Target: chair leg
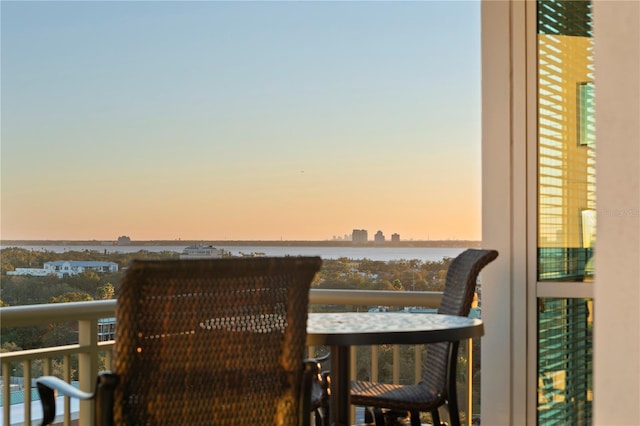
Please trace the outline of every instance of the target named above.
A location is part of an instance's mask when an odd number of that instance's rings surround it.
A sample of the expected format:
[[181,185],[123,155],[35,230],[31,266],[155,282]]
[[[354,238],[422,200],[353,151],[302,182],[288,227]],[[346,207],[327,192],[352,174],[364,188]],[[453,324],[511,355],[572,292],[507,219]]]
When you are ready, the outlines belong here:
[[374,408],[372,407],[364,407],[364,422],[367,424],[371,424],[375,423],[374,412]]
[[440,426],[441,424],[441,423],[438,410],[437,408],[431,411],[431,413],[432,421],[434,426]]
[[451,423],[452,426],[461,426],[457,401],[454,393],[454,397],[450,398],[448,402],[449,415]]
[[452,426],[460,426],[460,420],[457,400],[456,379],[456,367],[457,363],[456,358],[458,352],[459,342],[455,342],[450,345],[450,353],[447,390],[447,406],[449,413],[449,418]]
[[421,426],[420,416],[420,412],[418,411],[412,411],[410,412],[411,426]]
[[373,407],[373,412],[375,423],[376,426],[385,426],[386,424],[385,416],[384,415],[383,410],[377,407]]
[[315,410],[314,415],[315,426],[328,426],[329,424],[329,419],[325,415],[321,408],[319,408]]

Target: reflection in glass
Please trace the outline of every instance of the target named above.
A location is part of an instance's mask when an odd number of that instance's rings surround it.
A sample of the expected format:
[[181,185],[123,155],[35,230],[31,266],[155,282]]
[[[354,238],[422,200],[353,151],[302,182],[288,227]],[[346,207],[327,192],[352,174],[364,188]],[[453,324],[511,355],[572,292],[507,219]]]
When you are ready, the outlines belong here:
[[[539,204],[538,219],[538,280],[567,281],[583,281],[586,262],[592,257],[593,245],[584,242],[584,211],[595,210],[595,158],[593,72],[593,40],[590,33],[590,3],[582,1],[540,1],[538,5],[539,18],[538,37],[538,197]],[[595,224],[592,234],[595,235]]]
[[593,304],[591,299],[559,299],[539,298],[538,303],[539,344],[538,349],[538,425],[587,425],[592,423],[592,413],[591,409],[593,397],[592,372],[593,347],[592,343],[593,329]]
[[577,90],[578,96],[578,141],[580,145],[592,147],[595,147],[595,113],[594,86],[593,82],[583,82],[578,84]]
[[[538,30],[538,229],[538,262],[537,277],[539,281],[591,281],[593,277],[593,253],[596,236],[595,205],[595,129],[593,69],[593,40],[591,30],[591,3],[587,1],[569,1],[539,0],[537,4]],[[538,380],[537,423],[541,425],[590,425],[592,421],[592,342],[593,300],[578,297],[569,299],[549,298],[538,298],[537,327],[538,336],[537,361]]]

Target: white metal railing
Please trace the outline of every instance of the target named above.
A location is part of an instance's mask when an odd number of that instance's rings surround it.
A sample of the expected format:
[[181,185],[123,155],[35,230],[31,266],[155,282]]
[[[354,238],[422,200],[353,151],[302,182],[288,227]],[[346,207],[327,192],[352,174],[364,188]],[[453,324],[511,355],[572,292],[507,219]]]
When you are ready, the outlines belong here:
[[[77,357],[79,385],[80,389],[91,391],[98,373],[99,355],[105,356],[105,365],[110,366],[114,341],[98,342],[98,319],[115,317],[116,300],[33,305],[0,308],[0,324],[4,329],[25,326],[29,326],[70,321],[78,321],[78,343],[73,345],[49,347],[31,350],[1,353],[0,358],[2,366],[2,416],[4,425],[18,425],[23,424],[20,420],[12,420],[12,410],[10,410],[12,365],[22,365],[24,386],[23,392],[24,424],[30,424],[33,416],[32,409],[32,362],[38,360],[43,361],[43,374],[51,374],[52,358],[63,357],[63,380],[71,380],[71,357]],[[415,292],[312,289],[310,293],[310,305],[404,306],[420,306],[430,308],[437,307],[442,296],[442,292]],[[81,426],[90,425],[92,421],[91,411],[92,401],[82,401],[79,405],[79,421]],[[378,380],[378,347],[371,347],[371,366],[372,380]],[[393,347],[393,382],[399,383],[399,347]],[[71,422],[71,407],[69,399],[65,397],[62,420],[66,426]],[[415,377],[417,381],[421,375],[421,347],[417,346],[415,353]],[[471,413],[471,382],[469,378],[465,405],[460,405],[467,413]],[[467,372],[466,377],[471,378],[471,341],[467,348]],[[352,353],[352,371],[356,372],[355,353]],[[309,356],[315,355],[315,348],[309,348]],[[466,423],[470,424],[471,415],[466,415]]]

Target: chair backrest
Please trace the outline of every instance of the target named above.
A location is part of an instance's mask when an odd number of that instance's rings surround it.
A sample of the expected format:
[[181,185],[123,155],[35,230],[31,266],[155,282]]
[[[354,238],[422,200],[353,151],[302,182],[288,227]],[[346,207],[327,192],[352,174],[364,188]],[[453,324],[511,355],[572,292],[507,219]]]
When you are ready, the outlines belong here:
[[475,293],[477,278],[481,270],[498,256],[498,252],[494,250],[476,249],[467,249],[456,257],[452,261],[447,271],[444,291],[442,299],[438,309],[438,314],[444,314],[462,316],[468,316]]
[[[437,313],[450,315],[465,316],[469,315],[475,292],[477,279],[481,270],[498,256],[498,252],[494,250],[474,249],[467,249],[453,259],[447,271],[444,292]],[[444,342],[428,345],[423,377],[423,381],[427,383],[431,389],[435,389],[444,396],[447,377],[450,352],[451,348],[457,349],[457,345]]]
[[120,379],[115,393],[114,414],[115,424],[139,425],[253,425],[258,424],[293,425],[298,423],[303,361],[305,352],[306,326],[310,283],[322,264],[319,257],[257,257],[196,260],[133,261],[125,273],[118,296],[114,371]]

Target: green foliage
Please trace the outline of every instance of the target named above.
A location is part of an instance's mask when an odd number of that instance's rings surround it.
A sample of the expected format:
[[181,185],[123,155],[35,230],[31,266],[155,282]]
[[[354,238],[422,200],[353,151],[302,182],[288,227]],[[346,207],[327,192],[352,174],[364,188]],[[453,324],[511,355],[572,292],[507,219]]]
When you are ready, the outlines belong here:
[[4,303],[14,306],[48,303],[51,298],[58,296],[66,292],[81,291],[71,286],[55,276],[40,277],[24,276],[3,276],[0,288],[1,296]]
[[1,250],[0,273],[5,276],[7,271],[12,271],[19,267],[27,268],[34,267],[32,268],[42,267],[45,258],[47,258],[49,252],[43,251],[34,251],[18,248],[7,248]]
[[43,347],[43,338],[47,331],[46,326],[29,326],[27,327],[4,328],[0,329],[0,343],[4,349],[5,348],[18,347],[22,349],[34,349]]
[[76,275],[70,275],[62,277],[60,280],[66,283],[71,287],[82,291],[90,294],[94,294],[100,282],[100,275],[94,271],[86,271]]
[[17,343],[11,342],[5,342],[7,343],[3,343],[0,347],[0,353],[13,352],[22,350],[23,349],[15,344]]
[[335,260],[327,259],[323,261],[323,267],[312,284],[313,288],[336,289],[380,290],[443,291],[446,273],[452,258],[446,258],[439,262],[428,261],[424,262],[416,259],[385,262],[366,259],[359,260],[353,260],[345,258]]
[[404,290],[404,287],[402,283],[399,279],[397,279],[397,278],[393,280],[392,285],[394,289],[400,291],[400,290]]
[[113,298],[115,294],[115,287],[110,282],[98,287],[96,290],[96,299],[101,300],[108,300]]
[[89,294],[82,292],[72,291],[70,292],[66,292],[58,296],[51,297],[48,303],[64,303],[84,301],[90,301],[94,300]]
[[45,347],[60,346],[74,344],[78,342],[78,331],[76,322],[68,322],[64,323],[51,323],[47,325],[46,331],[42,337],[42,342]]

